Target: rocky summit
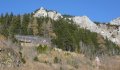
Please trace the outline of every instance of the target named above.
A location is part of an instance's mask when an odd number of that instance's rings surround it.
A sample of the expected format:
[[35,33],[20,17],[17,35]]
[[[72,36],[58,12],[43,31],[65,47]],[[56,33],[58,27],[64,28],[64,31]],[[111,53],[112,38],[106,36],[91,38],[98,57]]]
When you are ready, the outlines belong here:
[[49,17],[54,20],[56,20],[63,17],[62,16],[61,14],[56,12],[57,11],[51,11],[47,10],[42,7],[38,10],[38,11],[34,13],[34,17]]

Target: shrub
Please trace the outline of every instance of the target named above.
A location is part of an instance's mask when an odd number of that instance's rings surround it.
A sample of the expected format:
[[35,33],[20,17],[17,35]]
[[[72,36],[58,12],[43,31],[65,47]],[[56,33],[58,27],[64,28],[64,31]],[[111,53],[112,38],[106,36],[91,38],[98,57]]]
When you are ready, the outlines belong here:
[[21,58],[21,60],[25,65],[26,61],[24,58]]
[[38,57],[36,55],[36,58],[35,56],[33,60],[35,61],[39,61]]
[[36,49],[38,53],[44,53],[48,50],[48,46],[46,45],[39,45]]
[[62,60],[57,57],[54,58],[54,63],[60,63],[61,61]]

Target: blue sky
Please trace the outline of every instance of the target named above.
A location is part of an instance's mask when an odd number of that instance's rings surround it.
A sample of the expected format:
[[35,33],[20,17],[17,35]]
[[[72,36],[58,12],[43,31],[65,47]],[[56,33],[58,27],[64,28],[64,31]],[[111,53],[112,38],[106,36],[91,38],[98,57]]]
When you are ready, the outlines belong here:
[[7,13],[13,12],[15,14],[22,14],[32,12],[37,9],[41,7],[42,7],[46,8],[50,10],[55,10],[63,14],[68,14],[77,16],[81,16],[85,15],[89,17],[91,20],[96,21],[102,22],[106,22],[110,21],[115,18],[120,17],[120,0],[0,0],[0,14],[3,13],[9,12]]

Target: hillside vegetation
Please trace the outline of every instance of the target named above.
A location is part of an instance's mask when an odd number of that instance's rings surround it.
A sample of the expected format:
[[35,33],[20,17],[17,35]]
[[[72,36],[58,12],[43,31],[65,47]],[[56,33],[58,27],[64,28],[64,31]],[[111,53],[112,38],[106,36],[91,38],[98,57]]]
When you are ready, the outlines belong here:
[[56,23],[53,24],[53,29],[57,37],[54,40],[53,38],[53,43],[55,44],[60,48],[64,50],[71,51],[79,52],[87,55],[88,56],[107,55],[105,54],[109,55],[113,55],[118,54],[119,56],[120,52],[120,48],[116,45],[107,39],[107,38],[105,39],[100,35],[94,32],[89,32],[91,31],[81,28],[80,28],[75,24],[71,21],[62,19],[59,20],[54,22]]
[[57,47],[62,49],[68,51],[76,52],[85,54],[86,56],[95,57],[93,56],[110,55],[119,55],[120,53],[120,48],[116,45],[107,39],[107,38],[105,39],[100,35],[94,32],[89,32],[91,31],[81,28],[80,28],[70,20],[60,19],[56,21],[53,20],[47,17],[36,18],[32,16],[32,14],[17,15],[13,15],[11,12],[11,14],[7,14],[3,15],[0,16],[0,29],[1,27],[0,33],[8,38],[15,40],[14,39],[14,35],[32,35],[36,36],[47,37],[52,38],[52,43],[57,46]]
[[[48,17],[43,17],[37,18],[33,17],[33,14],[15,15],[11,14],[7,14],[3,15],[0,16],[0,59],[0,65],[4,65],[0,67],[0,70],[40,70],[38,69],[45,70],[99,70],[119,70],[120,68],[120,47],[102,36],[101,35],[94,32],[92,32],[84,28],[81,28],[72,21],[68,19],[63,19],[67,17],[72,17],[68,15],[64,15],[64,18],[60,19],[55,21]],[[24,47],[26,46],[21,46],[19,42],[15,39],[14,35],[39,36],[45,38],[51,38],[52,45],[50,46],[44,45],[34,46]],[[96,61],[96,57],[98,57],[100,61],[100,62],[99,66]],[[8,66],[12,65],[11,66],[11,67]]]

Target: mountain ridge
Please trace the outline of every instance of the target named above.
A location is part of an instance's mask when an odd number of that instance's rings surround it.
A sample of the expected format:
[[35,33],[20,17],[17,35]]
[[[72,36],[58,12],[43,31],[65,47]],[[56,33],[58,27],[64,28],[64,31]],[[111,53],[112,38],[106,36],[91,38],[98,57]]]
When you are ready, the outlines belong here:
[[[108,37],[107,38],[118,45],[120,45],[120,25],[119,27],[120,23],[120,18],[114,19],[115,20],[108,22],[110,23],[102,24],[101,23],[98,25],[89,19],[89,17],[85,16],[79,16],[65,17],[59,13],[58,13],[54,11],[49,11],[47,14],[47,11],[42,7],[41,6],[40,10],[37,11],[34,15],[34,17],[39,17],[43,16],[46,17],[47,16],[54,20],[59,20],[57,19],[62,18],[66,19],[71,20],[77,24],[78,26],[79,24],[79,27],[87,29],[91,31],[91,32],[95,32],[101,34],[104,38]],[[113,25],[117,26],[117,28],[112,27]],[[114,34],[114,38],[113,36]],[[52,13],[49,13],[50,12]],[[39,16],[40,15],[42,16]]]

